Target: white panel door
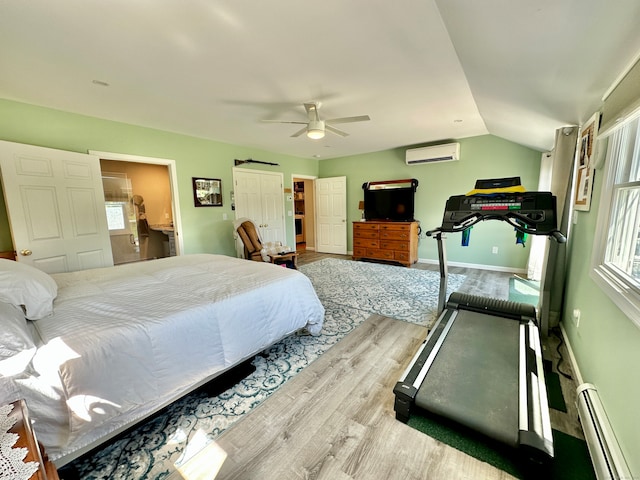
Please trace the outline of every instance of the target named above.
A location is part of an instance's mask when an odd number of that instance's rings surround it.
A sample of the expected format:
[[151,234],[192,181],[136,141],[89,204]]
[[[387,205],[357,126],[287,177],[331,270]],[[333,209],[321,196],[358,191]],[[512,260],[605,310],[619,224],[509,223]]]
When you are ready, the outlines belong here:
[[242,171],[234,169],[234,190],[236,218],[246,217],[254,220],[257,224],[261,224],[262,216],[261,189],[260,177],[250,172]]
[[342,177],[323,178],[315,180],[316,202],[316,210],[317,214],[316,223],[317,251],[322,253],[347,254],[346,193],[346,177]]
[[277,241],[286,242],[284,219],[284,206],[283,177],[281,173],[262,172],[239,169],[234,169],[234,194],[236,205],[236,218],[248,217],[258,225],[263,242]]
[[261,189],[262,215],[261,224],[261,234],[264,242],[271,242],[280,241],[286,245],[286,240],[284,224],[284,199],[282,174],[277,175],[260,175]]
[[0,141],[0,165],[5,199],[15,249],[18,261],[32,265],[48,273],[58,273],[113,265],[106,215],[99,159],[95,156],[22,144]]

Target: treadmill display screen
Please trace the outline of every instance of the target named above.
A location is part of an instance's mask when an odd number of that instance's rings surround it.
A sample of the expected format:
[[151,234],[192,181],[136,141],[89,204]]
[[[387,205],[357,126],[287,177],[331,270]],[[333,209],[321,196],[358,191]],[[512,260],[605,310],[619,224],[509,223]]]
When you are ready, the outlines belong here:
[[468,196],[462,195],[450,197],[447,203],[443,220],[442,231],[462,231],[471,224],[481,220],[497,219],[517,222],[525,225],[532,230],[537,231],[541,234],[555,230],[555,199],[550,192],[526,192],[522,193],[505,193],[485,195],[472,195]]

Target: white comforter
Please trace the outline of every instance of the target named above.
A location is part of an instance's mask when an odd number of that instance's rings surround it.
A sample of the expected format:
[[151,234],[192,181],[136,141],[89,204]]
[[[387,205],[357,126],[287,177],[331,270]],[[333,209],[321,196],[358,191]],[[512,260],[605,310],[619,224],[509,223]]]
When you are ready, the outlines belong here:
[[304,327],[312,334],[318,334],[322,326],[324,310],[308,278],[299,272],[278,266],[217,255],[187,255],[122,266],[52,275],[59,286],[53,316],[33,322],[41,341],[32,363],[32,375],[20,380],[20,387],[27,401],[39,440],[44,444],[50,457],[55,460],[94,445],[107,435],[157,410],[215,375],[252,356],[286,336]]

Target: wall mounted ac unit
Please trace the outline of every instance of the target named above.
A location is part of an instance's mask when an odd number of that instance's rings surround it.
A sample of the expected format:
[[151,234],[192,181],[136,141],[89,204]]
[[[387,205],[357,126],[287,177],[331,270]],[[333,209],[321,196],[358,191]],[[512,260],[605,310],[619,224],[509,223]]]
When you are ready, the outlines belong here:
[[406,150],[406,165],[412,165],[459,160],[460,147],[460,143],[451,143],[449,144],[445,144]]
[[615,480],[632,479],[631,474],[611,427],[596,389],[592,384],[584,383],[577,388],[577,406],[579,415],[596,476],[598,480]]

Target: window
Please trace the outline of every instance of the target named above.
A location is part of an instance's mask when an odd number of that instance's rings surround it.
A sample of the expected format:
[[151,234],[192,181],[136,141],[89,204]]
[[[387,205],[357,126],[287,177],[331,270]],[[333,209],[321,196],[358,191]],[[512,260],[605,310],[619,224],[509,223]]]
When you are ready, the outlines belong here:
[[619,124],[609,136],[605,174],[600,207],[598,215],[598,233],[594,247],[594,266],[592,276],[596,282],[622,311],[640,327],[640,117],[637,113]]
[[108,228],[111,235],[118,234],[127,234],[131,233],[128,223],[129,223],[128,212],[128,202],[115,202],[105,201],[105,207],[106,211]]

